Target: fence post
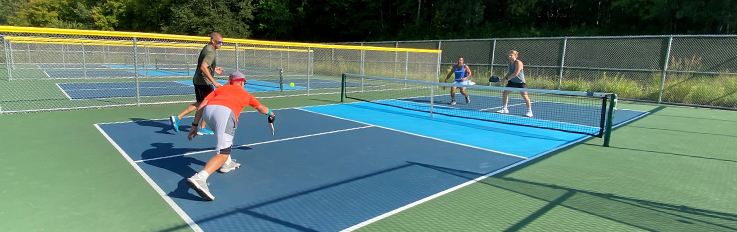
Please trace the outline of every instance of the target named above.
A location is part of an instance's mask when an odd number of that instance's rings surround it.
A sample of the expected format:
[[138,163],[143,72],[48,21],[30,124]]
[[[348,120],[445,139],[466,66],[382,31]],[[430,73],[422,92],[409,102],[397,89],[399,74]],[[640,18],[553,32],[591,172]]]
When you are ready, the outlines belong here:
[[[287,51],[287,72],[291,71],[290,70],[290,51]],[[288,49],[291,47],[287,47]]]
[[65,70],[66,69],[66,65],[65,52],[65,45],[63,44],[61,44],[62,61],[62,66]]
[[308,58],[307,63],[307,96],[309,96],[310,92],[310,63],[309,65],[310,56],[312,55],[310,51],[311,50],[309,46],[307,49],[307,55],[308,53],[307,60]]
[[[360,75],[364,75],[364,51],[362,48],[360,51],[360,69],[359,73]],[[362,43],[361,41],[360,46],[363,46],[363,42]]]
[[83,41],[81,44],[82,51],[83,65],[83,74],[85,79],[87,78],[86,61],[85,47]]
[[562,86],[562,80],[564,65],[565,61],[565,57],[567,46],[567,37],[564,37],[562,44],[561,43],[562,46],[560,54],[560,60],[559,77],[558,90],[561,90]]
[[27,43],[27,51],[28,59],[28,63],[31,64],[32,62],[30,47],[30,43]]
[[8,41],[8,46],[10,54],[10,61],[11,67],[14,71],[16,69],[14,61],[14,57],[12,45],[11,41]]
[[239,71],[239,44],[237,43],[235,43],[235,61],[236,71]]
[[442,57],[441,55],[442,53],[441,46],[442,41],[440,40],[439,39],[437,49],[440,50],[441,50],[441,53],[438,53],[438,61],[437,68],[436,79],[436,83],[439,83],[440,68],[441,68]]
[[365,50],[362,49],[360,55],[360,75],[364,75],[365,61]]
[[136,94],[136,106],[140,106],[140,93],[139,82],[138,65],[137,44],[137,38],[133,36],[133,52],[134,70]]
[[5,56],[6,66],[6,68],[8,76],[8,80],[12,80],[12,73],[9,60],[9,49],[7,44],[8,42],[5,38],[5,36],[2,36],[3,43]]
[[668,47],[666,52],[662,59],[664,59],[662,73],[661,87],[660,88],[658,98],[658,103],[662,103],[662,97],[667,74],[668,66],[669,65],[670,53],[672,45],[673,36],[672,35],[668,37]]
[[144,45],[145,58],[144,61],[145,77],[148,78],[149,78],[149,73],[150,57],[150,53],[149,49],[147,45]]
[[269,68],[272,68],[272,52],[273,51],[269,50]]
[[334,48],[331,48],[331,73],[330,71],[332,77],[333,74],[334,76]]
[[284,51],[280,50],[280,61],[279,70],[280,68],[282,73],[283,71],[283,52]]
[[[492,50],[489,56],[490,62],[490,76],[493,76],[493,72],[495,56],[496,42],[498,40],[494,39],[493,38],[492,45]],[[489,82],[489,86],[491,86],[491,82]]]
[[[405,65],[404,80],[407,80],[408,76],[408,65],[409,55],[409,51],[406,52]],[[405,89],[407,87],[407,83],[405,81],[404,86]]]
[[[398,51],[395,51],[394,67],[393,74],[393,78],[396,79],[397,66],[398,56]],[[398,41],[396,41],[395,44],[395,48],[398,48]]]

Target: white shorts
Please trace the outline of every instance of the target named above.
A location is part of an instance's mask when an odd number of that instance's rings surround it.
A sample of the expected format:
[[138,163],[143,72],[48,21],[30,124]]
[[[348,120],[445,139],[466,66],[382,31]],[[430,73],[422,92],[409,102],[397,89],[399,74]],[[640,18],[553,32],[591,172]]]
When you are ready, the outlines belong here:
[[454,84],[467,85],[473,85],[477,84],[467,79],[466,81],[454,81]]
[[216,150],[217,154],[225,154],[229,155],[231,152],[235,130],[237,129],[237,125],[234,114],[230,108],[218,105],[206,105],[203,110],[203,119],[214,133],[217,139]]

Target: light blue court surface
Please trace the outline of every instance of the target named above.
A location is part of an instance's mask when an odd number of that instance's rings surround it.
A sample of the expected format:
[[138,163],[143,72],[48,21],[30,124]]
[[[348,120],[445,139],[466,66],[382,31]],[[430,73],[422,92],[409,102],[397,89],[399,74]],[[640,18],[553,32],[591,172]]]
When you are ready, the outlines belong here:
[[[185,179],[199,171],[212,156],[215,142],[215,136],[199,136],[190,142],[185,137],[190,126],[180,126],[181,132],[175,132],[170,128],[168,120],[140,120],[122,123],[100,124],[100,128],[119,149],[143,175],[151,178],[153,187],[161,189],[163,198],[172,200],[172,208],[180,209],[184,218],[192,218],[194,227],[209,231],[339,231],[480,177],[525,161],[529,158],[570,144],[585,137],[577,134],[442,116],[430,117],[419,112],[366,103],[344,104],[307,107],[296,109],[276,110],[276,135],[269,134],[265,116],[255,112],[242,113],[234,141],[233,157],[244,166],[227,174],[215,173],[208,180],[210,189],[217,199],[211,202],[204,201],[187,186]],[[619,123],[632,119],[629,114],[619,114]],[[181,125],[191,125],[191,117],[182,119]]]

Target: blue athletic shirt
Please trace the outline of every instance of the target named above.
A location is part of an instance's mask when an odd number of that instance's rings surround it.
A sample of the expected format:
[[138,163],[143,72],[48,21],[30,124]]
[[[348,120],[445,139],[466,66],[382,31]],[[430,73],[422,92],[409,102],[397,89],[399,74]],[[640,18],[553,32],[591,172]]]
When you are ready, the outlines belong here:
[[457,65],[452,66],[454,67],[455,81],[456,81],[460,82],[465,76],[466,78],[466,74],[465,70],[466,64],[464,64],[459,71]]

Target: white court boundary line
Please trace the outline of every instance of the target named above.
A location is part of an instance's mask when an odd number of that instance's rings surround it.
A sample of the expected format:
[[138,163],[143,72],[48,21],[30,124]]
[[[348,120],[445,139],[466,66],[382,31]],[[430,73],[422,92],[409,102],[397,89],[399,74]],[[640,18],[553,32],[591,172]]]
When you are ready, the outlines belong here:
[[98,130],[115,148],[128,162],[146,181],[164,200],[194,231],[199,232],[203,231],[179,206],[150,178],[127,154],[118,144],[101,129],[98,124],[93,124]]
[[[272,109],[272,111],[276,111],[293,109],[298,110],[299,108],[317,106],[325,106],[334,105],[345,104],[349,104],[366,103],[364,102],[353,102],[349,103],[341,103],[329,104],[315,105],[307,106],[291,107],[275,109]],[[109,124],[114,124],[127,123],[141,121],[152,121],[169,120],[168,116],[167,118],[149,119],[145,119],[133,121],[134,120],[124,121],[114,122],[100,123],[96,123],[100,125]],[[246,111],[241,113],[241,115],[248,113],[257,113],[257,111]],[[183,118],[191,118],[195,116],[193,116],[187,116]]]
[[[486,111],[496,109],[502,108],[505,106],[501,105],[503,106],[494,107],[482,109],[478,110],[480,111]],[[527,104],[525,103],[517,103],[519,104],[508,105],[508,107],[523,105]],[[538,102],[535,101],[531,101],[531,104],[536,103]]]
[[474,146],[465,144],[458,143],[437,138],[416,134],[391,128],[380,126],[359,121],[339,117],[331,115],[315,112],[304,109],[298,108],[296,109],[312,113],[330,117],[358,123],[367,125],[375,127],[389,130],[399,132],[416,136],[435,140],[453,144],[472,148],[482,150],[498,153],[504,155],[511,156],[524,159],[529,159],[526,157],[520,156],[508,153],[493,150]]
[[[358,127],[338,130],[325,132],[306,135],[287,138],[267,141],[255,143],[236,146],[232,147],[235,148],[246,147],[271,143],[291,140],[304,138],[336,133],[355,130],[368,128],[375,127],[373,126],[364,126],[362,127]],[[192,155],[216,151],[213,149],[207,150],[192,152],[176,155],[167,156],[135,161],[133,162],[137,163],[144,162],[176,157]]]
[[66,97],[70,100],[74,100],[76,99],[72,99],[63,88],[60,87],[59,83],[55,83],[55,84]]
[[[492,176],[510,169],[545,155],[593,137],[588,135],[581,138],[562,145],[524,160],[522,160],[503,168],[485,175],[466,182],[448,189],[419,200],[396,209],[383,214],[360,223],[345,229],[341,230],[341,232],[347,232],[356,230],[383,219],[408,209],[434,199],[469,185],[480,181]],[[643,117],[649,114],[649,112],[643,111],[638,111],[644,113],[638,116],[622,122],[612,128],[616,128]]]

